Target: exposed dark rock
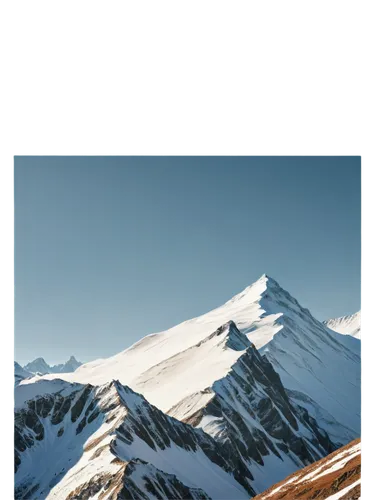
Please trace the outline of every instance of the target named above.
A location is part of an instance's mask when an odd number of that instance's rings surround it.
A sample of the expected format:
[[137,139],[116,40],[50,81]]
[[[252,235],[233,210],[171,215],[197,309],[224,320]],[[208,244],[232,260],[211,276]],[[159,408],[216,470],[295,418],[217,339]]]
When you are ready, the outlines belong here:
[[299,419],[309,428],[313,430],[314,435],[316,439],[312,441],[312,444],[317,447],[320,446],[324,448],[328,453],[332,453],[338,447],[342,446],[342,443],[332,443],[328,435],[325,431],[320,428],[315,418],[310,415],[306,409],[299,405],[295,405],[296,412],[299,416]]
[[156,498],[161,500],[168,499],[182,499],[191,500],[195,499],[208,500],[208,496],[202,489],[186,487],[175,475],[165,473],[157,469],[152,465],[140,460],[134,460],[127,465],[124,472],[122,480],[122,488],[118,490],[118,499],[125,500],[125,499],[144,500],[148,500],[149,497],[139,487],[132,478],[132,474],[137,470],[137,467],[142,467],[149,473],[143,476],[144,483],[147,491]]
[[143,424],[134,419],[132,423],[132,429],[137,436],[142,440],[146,442],[149,447],[156,451],[156,446],[154,442],[147,429],[147,421],[145,426],[143,421]]
[[[297,421],[301,422],[313,432],[312,444],[324,450],[334,445],[304,408],[292,404],[281,383],[280,378],[266,358],[260,355],[252,344],[238,360],[227,375],[205,391],[213,395],[207,404],[192,416],[198,423],[205,415],[216,416],[218,433],[213,437],[200,429],[196,429],[165,414],[129,388],[115,382],[99,388],[87,385],[65,397],[58,393],[46,398],[36,398],[28,403],[28,407],[16,413],[15,454],[15,468],[20,466],[23,452],[34,445],[35,441],[44,437],[44,429],[39,418],[50,418],[53,425],[63,422],[56,434],[60,438],[67,425],[74,425],[76,437],[89,425],[93,429],[102,422],[111,423],[103,433],[86,442],[84,452],[97,448],[89,460],[95,460],[107,448],[123,471],[113,476],[107,474],[97,475],[76,489],[69,498],[83,500],[104,490],[110,491],[114,498],[147,498],[136,484],[132,484],[131,471],[142,463],[127,465],[124,472],[120,458],[121,442],[127,445],[131,444],[136,436],[152,449],[160,452],[173,445],[189,452],[200,450],[214,463],[234,477],[251,496],[256,494],[250,484],[253,479],[252,466],[264,466],[263,458],[271,453],[281,459],[283,453],[289,454],[296,463],[310,463],[317,458],[313,448],[299,433]],[[174,498],[207,498],[206,493],[189,489],[175,477],[153,472],[144,479],[148,494],[167,499],[171,495],[180,495]],[[109,434],[114,436],[109,445],[98,446]],[[60,481],[57,477],[52,479],[50,485]],[[127,407],[127,396],[132,403]],[[108,391],[113,392],[106,398]]]
[[[157,498],[159,500],[163,500],[163,497],[156,488],[152,480],[146,477],[144,480],[145,482],[145,486],[148,492],[153,495],[153,497]],[[165,498],[173,498],[173,493],[169,490],[164,481],[162,483],[159,479],[159,485],[158,485],[165,496]]]
[[96,474],[87,482],[79,486],[67,496],[66,500],[89,500],[98,493],[111,478],[110,474]]
[[39,398],[35,402],[35,408],[37,413],[40,417],[45,418],[49,415],[52,409],[53,405],[53,397],[50,395]]
[[62,395],[57,395],[56,401],[53,410],[53,414],[50,422],[54,425],[60,424],[70,409],[71,403],[75,396],[75,393],[73,393],[66,397],[60,396]]
[[126,429],[123,428],[123,426],[117,430],[117,435],[116,433],[117,439],[118,439],[122,441],[126,444],[130,444],[133,442],[133,438],[131,432]]
[[98,409],[96,409],[88,418],[87,420],[89,424],[90,423],[96,419],[99,415],[100,414],[100,410]]
[[14,454],[15,470],[16,473],[21,462],[21,460],[18,452],[15,449]]
[[91,393],[93,388],[94,387],[89,384],[88,384],[83,391],[83,392],[73,406],[71,412],[71,421],[74,422],[78,419],[81,414],[89,396]]
[[44,429],[42,426],[40,432],[35,435],[35,439],[39,441],[43,440],[44,436]]
[[282,451],[285,453],[288,453],[288,447],[283,443],[279,443],[281,442],[277,443],[277,447]]
[[81,433],[83,429],[86,425],[86,417],[83,417],[79,424],[78,425],[76,430],[76,434],[77,434]]
[[[237,459],[235,467],[239,470],[251,471],[254,462],[261,467],[264,463],[263,458],[271,453],[281,459],[283,454],[288,454],[297,467],[302,463],[309,464],[335,449],[338,445],[330,440],[326,432],[320,429],[314,418],[304,409],[293,403],[284,387],[278,374],[265,356],[261,356],[255,347],[251,344],[240,357],[226,376],[202,393],[210,391],[213,398],[203,407],[183,420],[193,426],[200,425],[204,416],[216,417],[214,431],[207,429],[208,433],[215,432],[214,438],[221,443],[230,443],[231,453]],[[311,431],[310,440],[300,433],[298,421]],[[184,408],[184,400],[169,410],[170,415],[179,414],[180,405]],[[254,426],[253,419],[259,424]],[[220,328],[214,334],[220,334]],[[319,456],[315,449],[321,451]],[[243,479],[238,481],[244,485]]]
[[36,400],[34,399],[26,402],[28,408],[33,411],[36,411]]
[[18,451],[22,452],[26,450],[26,448],[31,446],[34,442],[34,441],[27,433],[23,434],[21,433],[19,428],[16,425],[15,430],[14,437],[15,443],[15,447]]
[[87,417],[92,411],[97,403],[97,401],[95,397],[88,406],[85,412],[85,416]]

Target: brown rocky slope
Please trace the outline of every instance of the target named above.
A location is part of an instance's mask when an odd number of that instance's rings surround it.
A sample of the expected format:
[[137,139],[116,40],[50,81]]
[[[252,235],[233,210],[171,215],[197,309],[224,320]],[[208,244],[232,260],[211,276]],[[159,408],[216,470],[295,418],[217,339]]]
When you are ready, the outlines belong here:
[[358,500],[361,494],[360,489],[361,467],[361,446],[360,439],[357,439],[320,460],[311,465],[304,468],[291,475],[279,483],[253,498],[253,500],[307,500],[311,499],[318,500]]

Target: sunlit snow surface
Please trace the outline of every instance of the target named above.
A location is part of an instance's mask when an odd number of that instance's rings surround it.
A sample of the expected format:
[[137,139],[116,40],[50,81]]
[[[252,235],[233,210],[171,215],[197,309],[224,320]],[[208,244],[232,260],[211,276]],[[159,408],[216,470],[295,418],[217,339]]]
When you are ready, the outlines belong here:
[[[143,462],[135,464],[136,472],[159,476],[161,472],[176,475],[179,481],[191,488],[200,488],[212,498],[222,499],[233,498],[244,499],[249,497],[249,493],[236,481],[231,472],[234,466],[223,462],[227,469],[223,469],[204,451],[211,447],[215,456],[219,456],[220,450],[211,438],[203,433],[162,414],[159,410],[154,409],[139,395],[115,381],[100,387],[83,386],[59,380],[27,384],[17,402],[19,413],[16,413],[17,428],[24,437],[33,437],[33,443],[20,453],[21,460],[15,476],[18,498],[38,498],[59,499],[66,498],[77,488],[94,479],[98,484],[101,473],[106,475],[105,483],[116,482],[113,477],[131,462],[138,459]],[[49,388],[49,399],[57,407],[60,396],[72,399],[69,409],[58,423],[54,422],[53,412],[39,419],[43,429],[43,437],[35,440],[33,430],[27,426],[19,427],[23,415],[36,415],[32,413],[25,414],[30,407],[27,403],[38,391],[43,395]],[[77,419],[73,420],[73,408],[86,392],[86,397]],[[101,498],[112,498],[109,491],[106,495],[104,485]],[[141,491],[148,498],[153,498],[145,488]],[[85,422],[83,429],[79,430],[83,415]],[[161,426],[169,435],[163,437]],[[138,483],[137,487],[141,488],[143,483]],[[42,403],[43,398],[37,402]]]
[[[164,332],[147,336],[126,350],[110,358],[99,360],[82,365],[75,372],[58,376],[67,380],[100,385],[115,378],[145,395],[148,400],[165,411],[190,394],[194,394],[210,386],[218,379],[226,375],[245,347],[239,350],[230,349],[219,339],[205,340],[220,326],[232,320],[237,326],[260,351],[267,356],[279,373],[286,388],[302,392],[310,397],[339,422],[353,430],[358,436],[360,429],[360,340],[343,336],[326,328],[271,278],[264,276],[220,307],[208,313],[180,324]],[[48,375],[43,378],[53,379],[56,375]]]
[[344,335],[350,335],[356,338],[361,339],[361,313],[360,311],[354,314],[328,320],[323,323],[333,330]]
[[[21,405],[29,391],[34,397],[38,391],[57,391],[62,382],[57,379],[83,384],[102,385],[115,379],[144,395],[149,402],[180,420],[189,418],[207,406],[214,397],[230,398],[230,409],[239,413],[249,428],[264,430],[258,419],[251,417],[245,406],[236,400],[241,390],[238,381],[247,377],[240,365],[253,343],[261,354],[266,356],[278,373],[292,403],[306,409],[335,443],[345,444],[360,435],[360,340],[334,331],[318,321],[289,294],[272,279],[264,275],[255,283],[217,309],[160,333],[149,335],[119,354],[82,365],[73,373],[51,374],[22,381],[16,390],[16,404]],[[293,453],[280,451],[281,459],[271,453],[263,457],[263,466],[253,463],[251,470],[255,477],[252,484],[258,493],[304,465]],[[169,473],[175,474],[176,460],[183,460],[171,451],[164,455],[162,465],[150,448],[146,457],[156,466]],[[212,415],[206,414],[197,426],[216,438],[222,434],[223,421]],[[189,486],[189,473],[199,475],[200,460],[196,459],[198,469],[179,470],[179,479]],[[313,443],[312,431],[299,421],[298,434]],[[262,385],[254,386],[253,404],[258,404],[264,395]],[[124,460],[129,458],[119,445],[118,450]],[[321,452],[310,444],[312,452],[322,457]],[[65,477],[69,478],[74,473],[71,469]],[[285,422],[285,417],[280,413],[279,419]],[[191,487],[201,487],[192,483]],[[217,490],[214,497],[219,498]],[[268,436],[272,443],[277,443]]]

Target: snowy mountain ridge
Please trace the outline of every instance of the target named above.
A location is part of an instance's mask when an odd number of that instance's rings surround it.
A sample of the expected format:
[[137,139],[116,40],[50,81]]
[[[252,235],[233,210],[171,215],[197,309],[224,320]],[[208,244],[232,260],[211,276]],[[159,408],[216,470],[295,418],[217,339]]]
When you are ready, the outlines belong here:
[[[238,329],[261,353],[266,355],[280,376],[285,388],[307,395],[336,420],[352,430],[354,439],[360,428],[360,341],[351,337],[346,337],[327,328],[317,320],[272,278],[263,274],[261,278],[221,306],[199,317],[189,320],[161,333],[148,335],[124,351],[112,357],[84,364],[72,373],[62,375],[66,380],[99,385],[117,378],[123,383],[142,393],[153,404],[165,412],[184,398],[212,386],[215,381],[225,376],[240,356],[242,351],[225,348],[213,338],[209,338],[216,330],[232,320]],[[51,379],[57,375],[45,375]]]
[[[119,386],[131,387],[145,403],[153,408],[167,419],[172,417],[215,441],[236,464],[236,471],[241,470],[240,476],[249,478],[244,488],[258,493],[300,468],[315,461],[360,435],[360,340],[334,331],[316,319],[273,279],[264,276],[221,306],[201,316],[184,322],[164,332],[148,335],[124,351],[112,357],[84,364],[72,373],[48,374],[22,381],[16,389],[16,403],[42,394],[59,391],[64,387],[104,387],[116,380]],[[147,467],[151,476],[175,473],[150,455],[136,454],[126,459],[139,460],[129,470]],[[192,487],[211,495],[205,485],[193,484],[179,471],[175,488]],[[164,476],[163,481],[172,485],[173,480]],[[138,498],[134,489],[132,498]]]
[[[248,498],[253,491],[250,485],[251,476],[244,467],[228,454],[227,446],[217,443],[203,432],[163,414],[160,410],[152,406],[140,395],[116,381],[97,387],[55,380],[35,382],[43,386],[38,390],[43,394],[35,396],[34,383],[22,387],[23,395],[18,401],[15,416],[15,468],[16,498],[97,498],[98,493],[102,499],[123,498],[160,498],[160,491],[164,494],[163,498]],[[177,490],[178,497],[170,495]],[[127,474],[132,471],[130,482]]]
[[336,332],[340,333],[344,335],[350,335],[356,338],[360,339],[361,335],[361,310],[356,313],[351,315],[342,316],[344,317],[335,318],[324,321],[325,325]]
[[[206,409],[205,415],[194,416],[198,420],[193,427],[168,416],[148,403],[142,396],[114,381],[99,387],[67,382],[59,379],[38,381],[30,384],[21,384],[16,391],[16,453],[16,498],[32,495],[46,495],[52,499],[73,492],[77,494],[93,487],[93,469],[96,478],[102,474],[106,482],[114,480],[111,474],[119,473],[110,468],[115,456],[120,460],[119,465],[132,461],[145,461],[148,468],[157,469],[159,474],[173,474],[185,486],[199,489],[209,498],[245,498],[283,478],[288,473],[316,460],[333,450],[335,446],[313,420],[289,401],[277,375],[253,347],[250,353],[250,364],[254,366],[254,379],[241,395],[239,391],[236,397],[238,405],[233,407],[224,391],[237,388],[229,384],[223,386],[223,391]],[[202,456],[191,455],[196,449],[191,443],[196,438],[204,453],[212,462],[231,475],[224,475],[222,484],[217,478],[218,470]],[[214,407],[216,418],[207,423],[207,416]],[[189,455],[175,449],[174,443],[188,451]],[[91,453],[90,466],[86,466],[88,458],[86,451]],[[96,466],[97,453],[102,458]],[[174,437],[176,430],[180,433],[178,439]],[[210,423],[215,425],[209,433]],[[46,464],[41,471],[40,463]],[[104,484],[96,479],[95,484]],[[250,399],[246,393],[251,390]],[[189,463],[190,471],[185,470]]]

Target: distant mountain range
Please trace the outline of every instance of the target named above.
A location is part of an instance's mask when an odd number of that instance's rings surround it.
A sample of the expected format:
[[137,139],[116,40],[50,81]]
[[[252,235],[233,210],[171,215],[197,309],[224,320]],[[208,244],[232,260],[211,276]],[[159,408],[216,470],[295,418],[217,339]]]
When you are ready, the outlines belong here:
[[[262,492],[287,476],[320,459],[360,436],[360,340],[317,320],[271,277],[264,276],[218,308],[160,333],[149,335],[116,356],[87,363],[72,370],[45,371],[45,375],[21,380],[15,390],[16,413],[15,476],[16,498],[155,499],[183,498],[204,499],[245,499]],[[23,367],[29,372],[47,370],[41,359]]]
[[15,383],[18,384],[21,380],[25,379],[30,378],[34,375],[33,373],[29,372],[22,367],[22,366],[18,364],[20,363],[14,362],[14,369]]
[[45,375],[51,373],[67,373],[74,372],[82,363],[76,360],[72,355],[66,363],[50,366],[46,362],[43,357],[37,358],[33,361],[27,364],[23,367],[16,362],[14,363],[15,375],[15,382],[17,383],[24,379],[30,378],[34,375]]

